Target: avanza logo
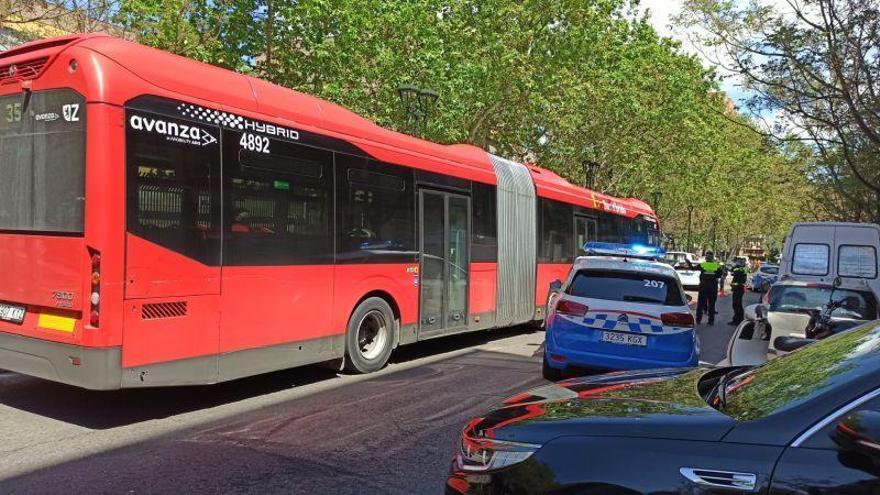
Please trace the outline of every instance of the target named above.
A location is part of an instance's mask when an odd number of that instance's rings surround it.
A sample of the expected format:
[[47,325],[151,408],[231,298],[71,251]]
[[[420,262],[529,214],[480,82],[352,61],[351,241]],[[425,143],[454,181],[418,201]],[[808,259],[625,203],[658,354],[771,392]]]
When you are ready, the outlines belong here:
[[129,121],[129,125],[136,130],[150,132],[165,135],[169,140],[193,145],[206,146],[217,142],[217,139],[206,131],[198,127],[189,125],[166,121],[161,119],[137,115],[132,115]]

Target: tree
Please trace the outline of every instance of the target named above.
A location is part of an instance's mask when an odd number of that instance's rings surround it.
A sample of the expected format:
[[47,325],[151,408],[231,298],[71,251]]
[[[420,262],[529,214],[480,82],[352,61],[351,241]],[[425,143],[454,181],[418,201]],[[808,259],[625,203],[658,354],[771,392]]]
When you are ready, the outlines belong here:
[[718,48],[728,68],[743,77],[754,94],[749,107],[760,113],[776,112],[779,117],[774,133],[781,140],[802,140],[811,144],[816,157],[810,178],[824,191],[818,202],[830,218],[880,222],[880,170],[878,160],[880,149],[880,50],[880,12],[877,0],[788,0],[788,9],[776,10],[772,6],[756,2],[742,3],[717,0],[688,0],[685,4],[686,12],[680,20],[688,28],[701,27],[707,34],[700,39],[709,46]]
[[437,91],[441,97],[426,133],[431,140],[448,143],[467,142],[511,158],[537,163],[583,185],[585,161],[599,162],[598,187],[613,194],[651,200],[659,190],[664,194],[659,209],[666,231],[683,232],[685,211],[692,210],[697,221],[695,238],[705,245],[724,231],[745,235],[780,230],[767,222],[786,222],[800,214],[800,202],[765,204],[758,219],[753,205],[761,203],[761,190],[785,196],[802,185],[796,181],[773,183],[767,174],[785,175],[800,164],[764,141],[749,122],[729,110],[713,76],[695,57],[681,54],[678,43],[658,36],[645,19],[636,15],[626,0],[413,0],[405,2],[374,0],[300,0],[294,3],[271,0],[175,0],[172,6],[157,0],[131,0],[120,10],[119,22],[143,42],[187,56],[240,71],[341,104],[385,127],[406,128],[396,89],[406,83]]
[[114,18],[119,7],[119,0],[60,0],[56,1],[36,0],[0,0],[0,27],[23,32],[27,41],[43,36],[53,36],[63,32],[90,32],[100,30],[107,30],[113,27],[109,22]]

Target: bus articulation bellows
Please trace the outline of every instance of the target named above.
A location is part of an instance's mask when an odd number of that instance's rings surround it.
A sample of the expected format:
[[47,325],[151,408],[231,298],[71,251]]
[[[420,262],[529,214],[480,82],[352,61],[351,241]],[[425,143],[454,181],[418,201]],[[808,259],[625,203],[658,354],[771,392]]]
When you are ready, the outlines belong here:
[[636,199],[619,199],[573,186],[549,170],[500,158],[470,145],[440,145],[386,130],[336,105],[256,79],[105,35],[79,35],[32,42],[0,54],[0,347],[0,368],[93,389],[214,383],[273,370],[338,359],[353,373],[381,369],[396,346],[444,335],[542,321],[550,281],[563,276],[586,240],[659,245],[657,217],[648,205]]

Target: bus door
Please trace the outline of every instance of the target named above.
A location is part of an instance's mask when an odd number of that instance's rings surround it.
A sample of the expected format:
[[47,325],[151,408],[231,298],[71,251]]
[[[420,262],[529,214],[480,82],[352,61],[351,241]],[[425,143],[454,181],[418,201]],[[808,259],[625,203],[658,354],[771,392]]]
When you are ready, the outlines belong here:
[[420,337],[436,335],[467,328],[470,252],[470,197],[452,193],[422,188],[419,195],[421,232],[420,241]]
[[583,248],[585,243],[596,240],[598,224],[595,218],[586,216],[576,215],[574,219],[575,245],[575,256],[580,256],[587,255]]

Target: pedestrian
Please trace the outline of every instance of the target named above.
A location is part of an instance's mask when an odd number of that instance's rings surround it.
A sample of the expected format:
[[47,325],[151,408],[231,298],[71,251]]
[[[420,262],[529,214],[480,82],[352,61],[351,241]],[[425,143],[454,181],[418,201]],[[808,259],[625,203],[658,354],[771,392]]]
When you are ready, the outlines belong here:
[[707,316],[709,326],[713,325],[716,312],[716,303],[719,285],[719,279],[721,271],[721,264],[715,261],[714,252],[709,250],[704,253],[705,260],[694,268],[700,271],[700,280],[697,307],[696,316],[696,323],[700,325],[704,312]]
[[732,298],[733,320],[727,323],[731,325],[738,325],[744,320],[743,298],[748,272],[746,265],[744,260],[737,260],[732,271],[732,279],[731,284]]
[[719,293],[721,296],[725,295],[725,283],[728,273],[728,269],[726,264],[722,264],[721,267],[719,277],[719,287],[720,285]]

